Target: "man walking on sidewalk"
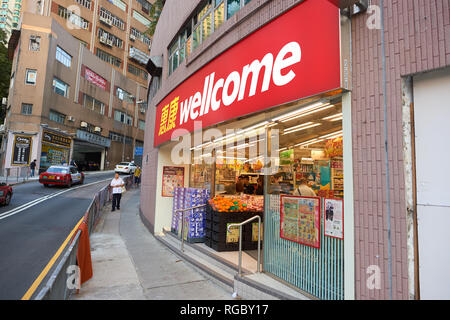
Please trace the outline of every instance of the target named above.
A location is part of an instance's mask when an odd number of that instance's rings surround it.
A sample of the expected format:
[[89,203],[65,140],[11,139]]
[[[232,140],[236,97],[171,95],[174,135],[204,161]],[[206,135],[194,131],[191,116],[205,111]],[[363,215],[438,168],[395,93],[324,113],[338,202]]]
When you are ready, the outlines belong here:
[[125,189],[125,184],[122,178],[120,178],[119,174],[115,172],[115,177],[111,182],[112,191],[113,195],[112,204],[112,211],[115,211],[116,207],[119,211],[120,209],[120,202],[123,189],[124,187]]
[[30,165],[31,173],[31,177],[34,177],[36,165],[36,158]]

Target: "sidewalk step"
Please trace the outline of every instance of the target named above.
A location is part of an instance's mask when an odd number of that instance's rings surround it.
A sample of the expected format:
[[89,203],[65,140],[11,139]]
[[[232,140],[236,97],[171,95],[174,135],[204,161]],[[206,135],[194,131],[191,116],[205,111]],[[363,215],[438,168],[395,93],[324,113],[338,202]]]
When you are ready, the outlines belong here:
[[198,244],[184,243],[184,252],[181,251],[181,242],[179,238],[170,231],[164,231],[163,235],[155,237],[187,262],[194,266],[199,270],[218,284],[226,285],[223,287],[231,292],[236,292],[240,298],[251,300],[309,300],[315,298],[303,293],[298,290],[275,279],[264,273],[253,273],[243,268],[243,276],[238,276],[238,266],[228,261],[217,255],[213,249]]
[[234,277],[237,272],[230,264],[224,264],[201,251],[197,250],[190,243],[185,243],[184,248],[184,252],[181,251],[181,241],[177,238],[165,232],[163,235],[154,237],[165,245],[176,254],[195,267],[200,270],[209,278],[228,291],[232,293],[234,289]]

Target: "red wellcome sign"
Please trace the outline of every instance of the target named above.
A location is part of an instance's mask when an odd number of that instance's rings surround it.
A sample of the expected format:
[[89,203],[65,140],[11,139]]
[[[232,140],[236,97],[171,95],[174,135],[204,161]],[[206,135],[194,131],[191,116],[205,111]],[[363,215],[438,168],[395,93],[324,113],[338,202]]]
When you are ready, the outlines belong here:
[[103,78],[97,74],[93,71],[86,67],[85,68],[85,79],[99,87],[103,89],[104,90],[106,90],[107,85],[107,81]]
[[340,30],[339,9],[327,0],[308,0],[301,3],[253,33],[214,59],[182,83],[166,97],[157,107],[154,137],[154,146],[186,133],[194,131],[194,122],[201,121],[203,128],[289,102],[337,89],[341,87],[340,59]]

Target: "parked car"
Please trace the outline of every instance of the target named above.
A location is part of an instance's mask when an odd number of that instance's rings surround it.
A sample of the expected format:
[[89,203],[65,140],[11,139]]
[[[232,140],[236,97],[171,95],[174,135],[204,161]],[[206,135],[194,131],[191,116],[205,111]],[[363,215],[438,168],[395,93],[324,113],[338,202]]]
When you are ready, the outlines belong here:
[[4,183],[0,183],[0,203],[4,205],[9,205],[10,202],[12,197],[13,192],[12,187]]
[[39,178],[39,182],[43,184],[46,188],[50,185],[64,185],[70,188],[74,183],[84,184],[84,173],[78,171],[78,169],[74,166],[64,166],[53,166],[49,167],[46,171],[40,174]]
[[133,174],[137,167],[134,162],[122,162],[118,164],[117,164],[115,168],[115,172],[118,173]]

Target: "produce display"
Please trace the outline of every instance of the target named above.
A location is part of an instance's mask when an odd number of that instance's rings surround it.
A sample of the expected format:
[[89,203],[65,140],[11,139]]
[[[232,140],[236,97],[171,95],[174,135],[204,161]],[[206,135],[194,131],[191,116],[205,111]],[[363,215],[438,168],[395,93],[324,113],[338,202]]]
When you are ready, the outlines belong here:
[[226,196],[217,196],[209,200],[210,205],[215,211],[220,212],[245,212],[249,211],[254,212],[258,212],[263,211],[263,207],[264,201],[263,196],[242,195],[238,196]]

